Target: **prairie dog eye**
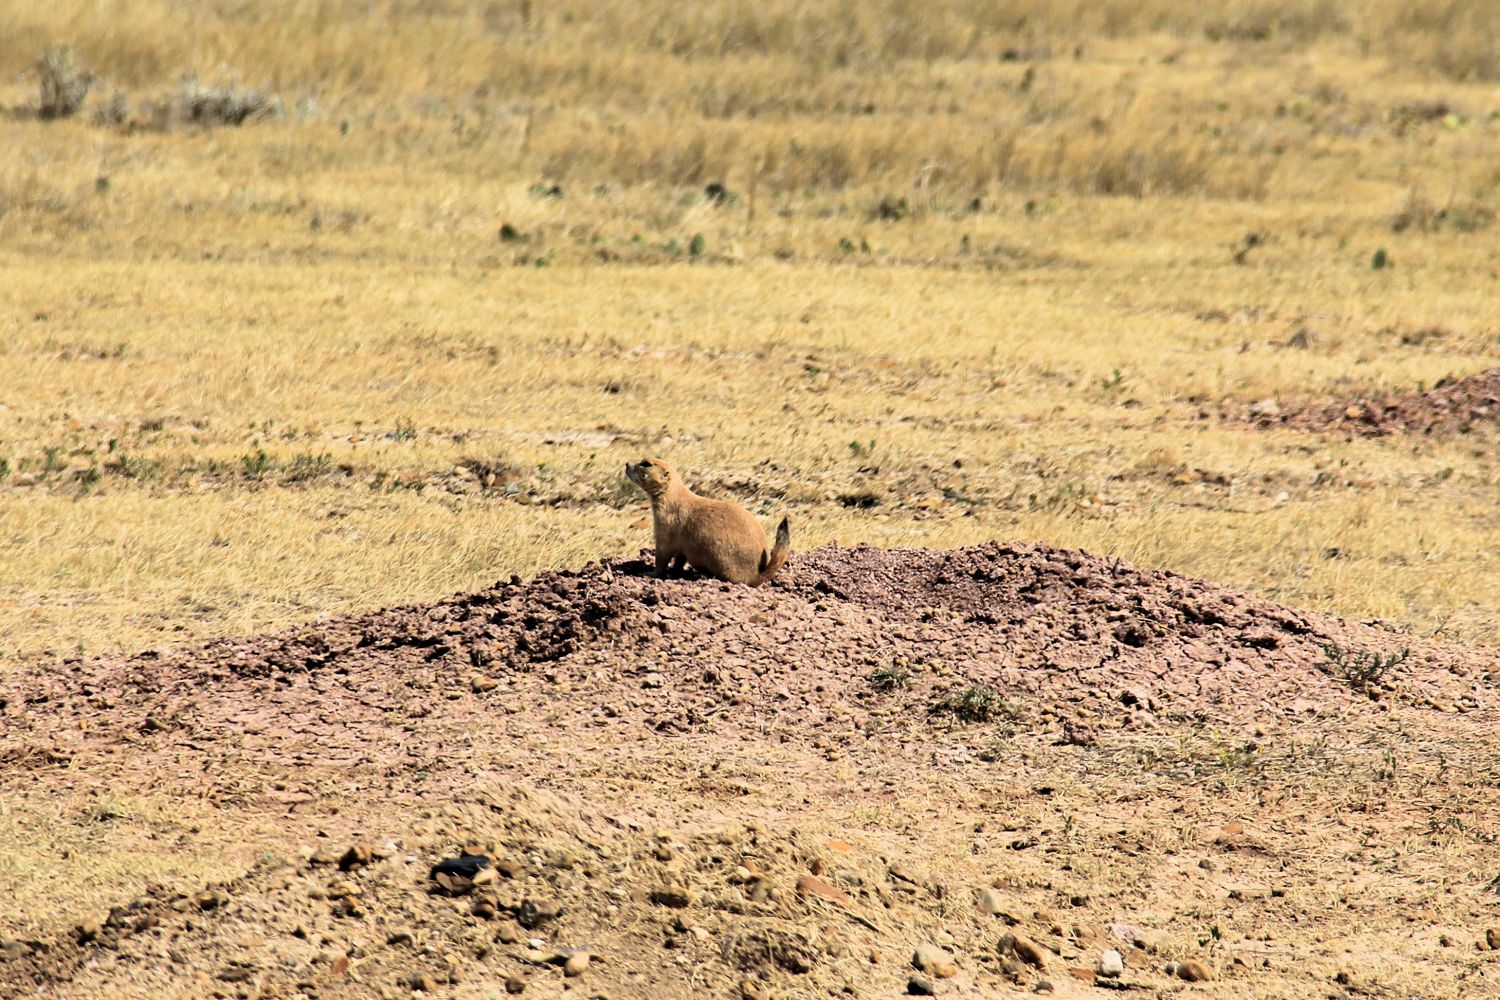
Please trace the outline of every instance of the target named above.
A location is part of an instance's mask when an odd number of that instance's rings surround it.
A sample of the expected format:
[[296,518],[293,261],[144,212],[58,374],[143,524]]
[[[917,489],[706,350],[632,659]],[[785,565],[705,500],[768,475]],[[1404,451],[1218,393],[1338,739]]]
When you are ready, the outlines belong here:
[[651,468],[653,463],[649,460],[643,460],[637,464],[639,468]]

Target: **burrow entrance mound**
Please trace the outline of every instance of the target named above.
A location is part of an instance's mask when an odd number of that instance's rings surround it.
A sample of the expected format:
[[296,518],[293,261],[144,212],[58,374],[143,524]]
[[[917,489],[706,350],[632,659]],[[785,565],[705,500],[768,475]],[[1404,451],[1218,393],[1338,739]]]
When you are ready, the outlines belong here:
[[1259,428],[1288,427],[1316,431],[1341,431],[1363,436],[1406,434],[1470,433],[1484,427],[1500,425],[1500,368],[1493,368],[1467,377],[1441,380],[1432,388],[1421,392],[1355,398],[1339,402],[1283,406],[1269,401],[1251,406],[1241,418]]
[[[992,544],[950,551],[823,547],[796,555],[773,585],[758,590],[699,579],[655,580],[644,560],[622,560],[505,583],[438,602],[317,621],[271,635],[7,676],[0,696],[0,792],[48,781],[221,799],[237,818],[274,816],[278,851],[241,844],[264,861],[226,885],[154,889],[74,927],[0,941],[0,991],[112,996],[127,981],[163,997],[186,971],[206,987],[193,995],[250,995],[250,986],[330,996],[409,995],[412,990],[490,997],[502,981],[557,985],[574,979],[617,996],[732,995],[739,982],[814,982],[817,992],[896,996],[908,980],[912,946],[941,938],[965,956],[955,982],[971,991],[1036,985],[1044,974],[1016,949],[1021,934],[1086,967],[1110,932],[1102,916],[1059,932],[1041,911],[990,918],[905,867],[921,853],[882,857],[881,848],[739,822],[681,835],[655,830],[656,806],[608,795],[611,767],[641,768],[620,746],[643,747],[653,782],[676,746],[686,769],[712,773],[705,756],[770,760],[792,744],[863,760],[894,759],[920,774],[936,734],[963,725],[955,741],[984,739],[986,724],[1034,728],[1075,753],[1131,730],[1268,720],[1280,715],[1375,713],[1392,704],[1466,711],[1488,706],[1496,669],[1486,652],[1417,642],[1382,627],[1298,612],[1216,585],[1078,552],[1027,544]],[[457,852],[490,856],[497,877],[477,892],[437,891],[428,867]],[[546,779],[542,739],[596,787],[576,805],[517,785]],[[319,842],[320,850],[289,858],[286,845]],[[345,797],[320,812],[321,787]],[[1023,868],[1039,884],[1055,871]]]
[[287,737],[325,739],[354,753],[381,733],[360,723],[503,711],[555,725],[614,729],[640,726],[667,735],[752,729],[798,740],[987,720],[1004,712],[1065,736],[1175,722],[1246,721],[1327,709],[1369,710],[1393,702],[1467,710],[1484,702],[1493,679],[1484,651],[1414,640],[1389,628],[1300,612],[1219,585],[1042,544],[990,544],[948,551],[825,546],[796,555],[773,585],[758,590],[701,579],[656,580],[641,560],[614,561],[512,581],[429,605],[400,607],[306,624],[280,633],[10,678],[0,760],[69,753],[68,743],[173,732],[200,745],[221,737],[283,753]]

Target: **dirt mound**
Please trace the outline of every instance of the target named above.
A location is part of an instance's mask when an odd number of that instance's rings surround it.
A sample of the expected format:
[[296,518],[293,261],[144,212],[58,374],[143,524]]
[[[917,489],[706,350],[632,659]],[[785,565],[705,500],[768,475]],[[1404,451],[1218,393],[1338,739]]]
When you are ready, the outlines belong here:
[[1431,390],[1373,398],[1358,398],[1335,403],[1284,406],[1272,403],[1255,404],[1241,418],[1259,427],[1291,427],[1317,431],[1339,430],[1366,436],[1379,436],[1395,434],[1469,433],[1484,426],[1500,423],[1500,367],[1458,379],[1441,379]]
[[[41,907],[25,926],[1,931],[0,985],[61,995],[171,995],[169,984],[200,977],[187,995],[403,995],[494,996],[506,981],[550,996],[576,980],[612,996],[760,995],[786,977],[812,976],[819,990],[901,992],[912,948],[932,943],[965,954],[956,982],[967,988],[1042,981],[1015,933],[1089,972],[1088,948],[1109,938],[1108,919],[1054,872],[1007,883],[1075,900],[1072,920],[1013,906],[1000,922],[925,870],[931,827],[909,822],[917,800],[902,798],[908,819],[855,843],[776,825],[775,817],[817,808],[818,794],[852,795],[840,766],[895,787],[943,788],[931,824],[954,802],[995,809],[936,763],[936,746],[954,733],[1028,731],[1044,746],[1092,747],[1176,727],[1277,725],[1283,720],[1371,719],[1390,709],[1487,714],[1494,678],[1483,654],[1281,607],[1213,584],[1044,545],[994,544],[952,551],[824,547],[795,556],[773,586],[755,590],[699,579],[655,580],[642,559],[592,564],[437,602],[309,623],[277,634],[6,677],[0,701],[0,787],[13,795],[61,782],[70,795],[161,789],[223,826],[212,843],[184,816],[148,834],[243,860],[244,877],[217,886],[146,885],[83,914]],[[428,870],[461,851],[490,857],[495,880],[458,896],[436,886]],[[959,738],[944,759],[969,767],[991,754]],[[1039,840],[1002,832],[1012,853]],[[1136,979],[1154,967],[1136,948]]]
[[[401,607],[305,625],[274,635],[169,652],[149,652],[123,662],[74,663],[75,672],[38,676],[12,700],[50,704],[64,711],[23,720],[36,747],[44,733],[62,754],[70,740],[107,738],[111,721],[141,732],[186,730],[197,740],[226,734],[274,737],[320,726],[348,730],[354,721],[395,713],[419,719],[461,700],[518,711],[544,708],[565,695],[568,708],[598,726],[639,722],[664,734],[781,726],[795,739],[819,732],[810,725],[865,729],[875,724],[929,725],[925,712],[956,692],[990,691],[996,713],[1007,699],[1047,717],[1109,727],[1149,724],[1156,709],[1213,720],[1299,711],[1310,701],[1334,703],[1396,695],[1421,700],[1450,691],[1466,674],[1458,650],[1421,643],[1387,629],[1292,610],[1213,584],[1078,552],[1025,544],[990,544],[952,551],[824,547],[800,554],[771,588],[756,590],[699,579],[656,580],[643,560],[606,563],[506,583],[427,606]],[[101,697],[116,708],[115,718],[98,718],[86,735],[68,729],[69,712],[89,712]]]

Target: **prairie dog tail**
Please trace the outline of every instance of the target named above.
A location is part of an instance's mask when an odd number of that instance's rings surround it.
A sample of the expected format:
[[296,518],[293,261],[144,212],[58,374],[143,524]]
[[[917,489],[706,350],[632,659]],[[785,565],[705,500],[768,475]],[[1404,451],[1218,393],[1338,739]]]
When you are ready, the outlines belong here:
[[759,574],[754,585],[759,586],[769,581],[777,573],[784,563],[790,550],[789,520],[784,516],[776,531],[774,546],[769,554],[763,553],[760,561]]

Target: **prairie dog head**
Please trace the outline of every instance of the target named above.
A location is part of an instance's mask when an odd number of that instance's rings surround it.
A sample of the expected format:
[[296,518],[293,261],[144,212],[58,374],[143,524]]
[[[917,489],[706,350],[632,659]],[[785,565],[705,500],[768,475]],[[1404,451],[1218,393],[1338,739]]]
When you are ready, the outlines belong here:
[[663,494],[675,484],[680,483],[676,471],[668,462],[652,457],[646,457],[635,463],[626,463],[626,476],[654,500]]

